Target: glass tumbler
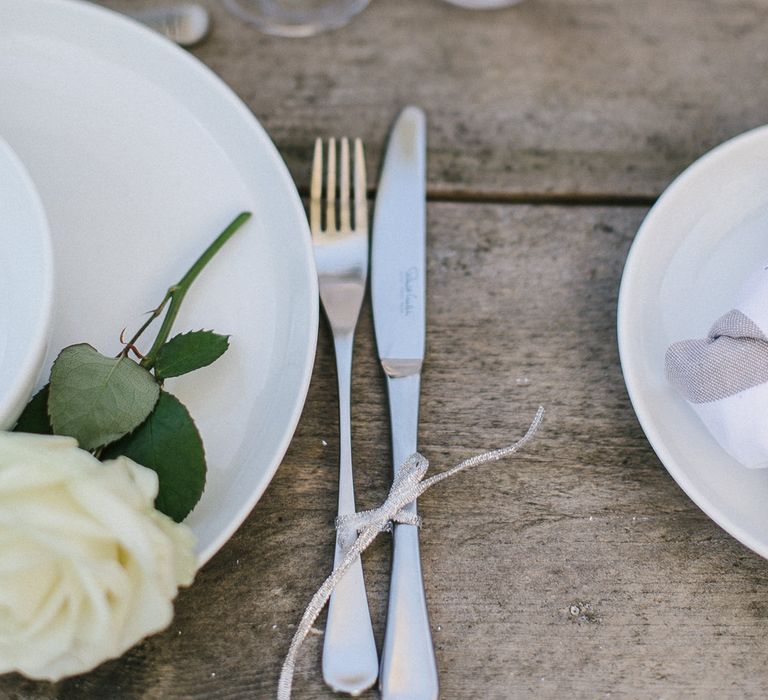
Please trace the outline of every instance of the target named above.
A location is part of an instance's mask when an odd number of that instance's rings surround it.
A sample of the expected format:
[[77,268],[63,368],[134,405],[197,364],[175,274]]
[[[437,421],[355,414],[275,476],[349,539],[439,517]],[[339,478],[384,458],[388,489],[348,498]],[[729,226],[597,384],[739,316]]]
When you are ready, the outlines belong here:
[[265,33],[288,37],[305,37],[343,26],[355,15],[361,11],[369,4],[370,0],[223,0],[225,7],[234,15],[252,24]]

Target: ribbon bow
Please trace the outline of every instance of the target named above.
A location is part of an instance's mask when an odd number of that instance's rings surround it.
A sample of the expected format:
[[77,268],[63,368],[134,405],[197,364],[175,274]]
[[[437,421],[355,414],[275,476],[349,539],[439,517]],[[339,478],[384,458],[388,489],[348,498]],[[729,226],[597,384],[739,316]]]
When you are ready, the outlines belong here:
[[532,439],[544,415],[544,409],[540,406],[525,435],[515,443],[506,447],[486,452],[467,459],[450,469],[425,479],[429,464],[428,460],[418,453],[413,453],[398,469],[388,496],[379,508],[337,518],[336,526],[340,533],[345,556],[340,563],[324,581],[309,603],[295,632],[281,671],[277,696],[278,700],[290,700],[296,661],[299,649],[337,584],[359,556],[365,551],[381,532],[391,530],[393,523],[404,523],[419,526],[421,521],[416,515],[403,511],[404,507],[416,499],[435,484],[463,470],[507,457],[517,452]]
[[422,519],[417,515],[402,509],[419,497],[430,485],[423,481],[429,466],[429,461],[418,452],[409,456],[398,470],[386,500],[378,508],[338,517],[335,522],[336,528],[339,532],[341,549],[346,552],[354,546],[356,538],[367,528],[373,528],[377,533],[391,531],[393,523],[411,524],[420,527]]

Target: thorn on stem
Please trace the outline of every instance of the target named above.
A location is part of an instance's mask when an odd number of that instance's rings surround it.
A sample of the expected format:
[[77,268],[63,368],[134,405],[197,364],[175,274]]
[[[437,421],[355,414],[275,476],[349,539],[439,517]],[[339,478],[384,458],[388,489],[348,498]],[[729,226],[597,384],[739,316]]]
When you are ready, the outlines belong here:
[[128,346],[128,349],[133,352],[136,357],[140,361],[144,359],[144,355],[138,350],[136,346],[132,344],[132,345]]
[[120,343],[124,346],[123,350],[120,354],[125,357],[128,357],[129,352],[133,352],[137,359],[141,360],[145,357],[138,349],[134,343],[130,343],[125,340],[125,335],[126,329],[125,327],[121,330],[120,337]]

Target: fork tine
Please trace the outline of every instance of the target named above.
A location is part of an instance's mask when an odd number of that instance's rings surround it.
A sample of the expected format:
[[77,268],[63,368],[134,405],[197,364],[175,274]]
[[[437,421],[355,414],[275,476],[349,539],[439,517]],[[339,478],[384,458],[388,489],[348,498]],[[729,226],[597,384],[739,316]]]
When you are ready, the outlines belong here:
[[310,194],[310,227],[313,234],[319,232],[322,226],[321,219],[322,176],[323,163],[322,140],[318,137],[315,142]]
[[330,138],[328,142],[326,194],[326,222],[325,231],[332,232],[336,230],[335,200],[336,200],[336,142],[335,138]]
[[363,146],[360,138],[356,138],[354,143],[355,153],[354,176],[355,218],[355,230],[367,232],[368,228],[367,197],[366,167]]
[[[339,514],[350,512],[354,507],[349,409],[353,345],[352,340],[365,296],[369,256],[366,208],[365,168],[361,141],[355,143],[354,170],[351,157],[353,149],[351,139],[339,138],[322,143],[313,168],[312,196],[318,219],[324,219],[314,232],[311,240],[316,266],[320,302],[332,334],[338,382],[339,415]],[[343,580],[345,586],[330,597],[323,657],[323,676],[329,687],[355,695],[374,685],[378,670],[377,651],[371,625],[361,565],[358,557]],[[353,218],[357,222],[354,229],[350,225]],[[352,641],[352,648],[343,642]]]
[[340,183],[339,187],[340,193],[340,204],[339,208],[340,218],[340,232],[347,232],[351,230],[350,191],[349,143],[347,138],[342,138],[341,142],[340,163]]

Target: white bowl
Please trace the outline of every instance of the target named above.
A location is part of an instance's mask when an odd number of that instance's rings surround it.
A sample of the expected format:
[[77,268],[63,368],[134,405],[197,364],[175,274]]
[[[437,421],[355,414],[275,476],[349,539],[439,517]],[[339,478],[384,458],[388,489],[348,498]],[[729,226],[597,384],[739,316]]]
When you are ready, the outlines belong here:
[[0,138],[0,430],[12,427],[25,405],[34,387],[45,356],[50,332],[53,295],[53,258],[48,223],[40,198],[28,173],[12,149]]
[[750,470],[739,464],[720,447],[687,402],[667,381],[664,362],[666,348],[675,341],[705,336],[715,319],[731,309],[743,282],[768,260],[768,181],[765,164],[768,159],[768,127],[761,127],[728,141],[697,160],[671,184],[647,216],[636,237],[625,266],[618,305],[618,336],[622,367],[630,398],[646,436],[663,464],[688,496],[712,519],[743,544],[768,559],[768,469]]

